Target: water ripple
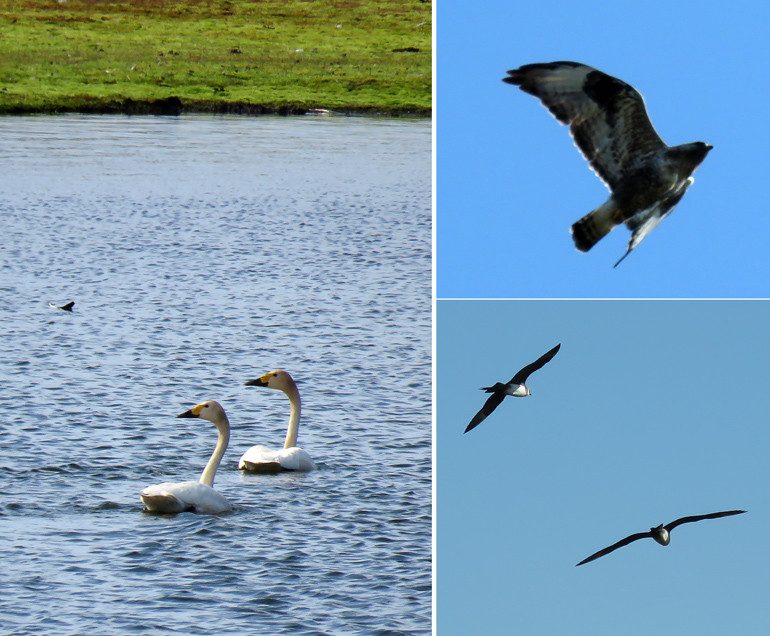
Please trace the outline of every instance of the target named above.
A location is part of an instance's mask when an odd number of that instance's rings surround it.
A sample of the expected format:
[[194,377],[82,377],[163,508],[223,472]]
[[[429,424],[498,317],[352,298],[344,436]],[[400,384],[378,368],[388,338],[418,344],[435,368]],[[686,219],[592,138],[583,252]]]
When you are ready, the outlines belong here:
[[[141,118],[68,116],[0,118],[4,179],[0,184],[0,212],[6,221],[5,248],[0,254],[0,289],[15,300],[0,307],[2,350],[14,353],[0,358],[4,420],[0,424],[0,552],[4,570],[0,633],[33,632],[123,634],[291,633],[296,634],[414,634],[430,632],[431,573],[430,380],[430,125],[424,122],[221,117]],[[236,507],[231,514],[209,517],[186,513],[174,516],[143,514],[137,492],[150,483],[197,478],[212,449],[215,434],[207,422],[175,419],[175,415],[204,399],[218,399],[228,410],[234,433],[215,485]],[[279,447],[286,432],[287,402],[279,393],[243,387],[243,381],[280,365],[294,373],[303,395],[301,442],[320,466],[311,474],[243,475],[235,469],[239,454],[256,442]],[[73,313],[48,308],[48,301],[76,300]]]

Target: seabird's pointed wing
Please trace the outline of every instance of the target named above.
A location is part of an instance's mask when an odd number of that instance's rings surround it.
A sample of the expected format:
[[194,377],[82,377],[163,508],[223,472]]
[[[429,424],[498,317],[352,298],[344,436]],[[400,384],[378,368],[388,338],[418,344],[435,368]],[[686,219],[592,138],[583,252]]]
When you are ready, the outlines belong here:
[[701,520],[718,518],[745,513],[745,510],[732,510],[730,511],[717,512],[701,515],[689,516],[680,518],[665,525],[664,528],[669,532],[678,526],[687,523],[696,522]]
[[464,432],[465,434],[477,426],[490,414],[496,409],[503,400],[506,394],[502,392],[494,392],[486,401],[482,407],[469,423]]
[[529,64],[510,71],[503,81],[518,86],[524,91],[537,97],[561,123],[569,125],[575,143],[597,175],[613,190],[621,180],[628,168],[644,157],[660,152],[667,147],[652,126],[641,95],[629,84],[586,65],[568,61]]
[[625,253],[623,255],[613,266],[613,268],[617,268],[620,263],[627,257],[629,256],[633,248],[629,247]]
[[520,384],[524,383],[530,374],[542,367],[552,359],[560,349],[560,343],[536,360],[524,367],[516,373],[510,381],[509,384]]
[[60,307],[60,309],[67,311],[71,311],[74,306],[75,302],[71,301]]
[[646,532],[633,534],[621,540],[614,544],[595,553],[575,565],[579,566],[599,558],[633,542],[640,539],[653,537],[650,531]]

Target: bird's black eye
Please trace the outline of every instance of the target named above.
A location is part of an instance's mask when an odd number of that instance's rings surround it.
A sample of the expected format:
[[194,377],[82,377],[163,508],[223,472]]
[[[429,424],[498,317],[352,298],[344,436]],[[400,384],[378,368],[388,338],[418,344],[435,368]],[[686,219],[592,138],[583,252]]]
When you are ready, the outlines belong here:
[[204,404],[204,408],[208,408],[209,406],[209,404]]

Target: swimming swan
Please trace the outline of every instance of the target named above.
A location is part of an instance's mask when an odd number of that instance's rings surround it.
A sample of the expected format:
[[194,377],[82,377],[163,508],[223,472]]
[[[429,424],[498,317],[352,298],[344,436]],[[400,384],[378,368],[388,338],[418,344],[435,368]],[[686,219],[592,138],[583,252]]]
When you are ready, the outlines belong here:
[[224,410],[218,402],[212,400],[201,403],[178,415],[177,418],[201,418],[212,422],[218,430],[217,444],[199,480],[174,483],[167,482],[145,488],[139,495],[147,511],[159,513],[176,513],[188,511],[204,514],[218,514],[228,510],[232,507],[223,496],[213,489],[214,477],[228,444],[230,433],[229,422]]
[[254,446],[247,450],[241,457],[238,465],[239,469],[254,472],[272,473],[286,470],[301,471],[312,471],[316,466],[307,452],[296,446],[301,408],[301,404],[299,391],[294,381],[288,372],[278,369],[270,372],[257,379],[246,381],[245,386],[253,386],[266,387],[283,391],[287,396],[290,402],[290,414],[287,433],[283,449],[275,451],[261,445]]

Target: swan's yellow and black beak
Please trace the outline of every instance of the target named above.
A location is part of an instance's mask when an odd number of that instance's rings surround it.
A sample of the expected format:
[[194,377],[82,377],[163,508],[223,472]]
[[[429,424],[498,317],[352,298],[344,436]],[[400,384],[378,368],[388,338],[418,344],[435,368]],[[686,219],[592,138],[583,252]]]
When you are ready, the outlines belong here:
[[268,386],[268,381],[267,383],[268,375],[255,379],[246,381],[244,386],[253,386],[264,387]]
[[178,418],[198,418],[204,405],[198,404],[190,409],[176,416]]

